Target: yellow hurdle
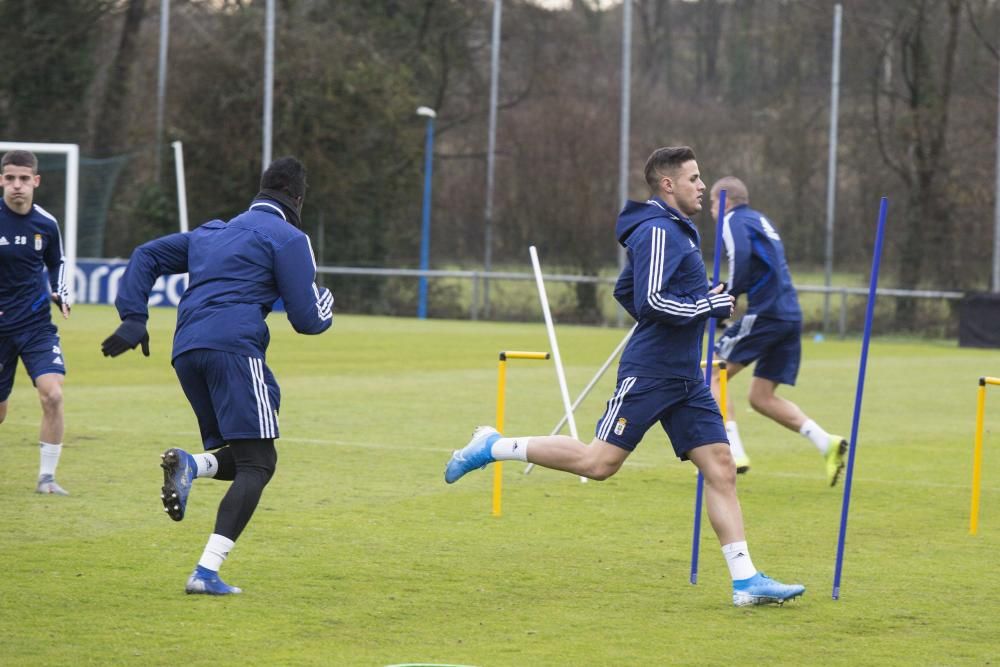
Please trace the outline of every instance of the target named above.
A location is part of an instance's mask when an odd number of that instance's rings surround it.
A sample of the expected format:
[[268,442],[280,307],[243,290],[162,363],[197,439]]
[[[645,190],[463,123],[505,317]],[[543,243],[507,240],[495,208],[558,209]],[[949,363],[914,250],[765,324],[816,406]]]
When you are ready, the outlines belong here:
[[[726,363],[724,360],[713,360],[713,367],[717,367],[720,371],[719,378],[719,383],[720,395],[719,400],[721,416],[725,425],[727,418],[728,375]],[[704,369],[707,363],[702,361],[700,366]]]
[[[499,355],[497,400],[496,407],[496,423],[495,428],[503,435],[504,431],[506,370],[506,360],[511,359],[544,360],[551,358],[548,352],[513,351],[501,351]],[[494,462],[493,475],[492,516],[501,516],[503,461]]]
[[978,528],[978,515],[980,500],[982,455],[985,409],[986,385],[1000,385],[1000,378],[990,377],[980,377],[977,401],[977,408],[974,453],[970,523],[970,535],[976,535]]

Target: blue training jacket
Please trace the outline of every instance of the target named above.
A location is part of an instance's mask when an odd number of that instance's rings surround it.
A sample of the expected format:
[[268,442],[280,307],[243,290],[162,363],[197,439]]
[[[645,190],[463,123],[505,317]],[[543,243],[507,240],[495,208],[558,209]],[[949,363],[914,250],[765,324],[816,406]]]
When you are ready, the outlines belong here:
[[[51,323],[50,296],[57,292],[67,304],[69,300],[64,274],[64,259],[61,237],[56,219],[39,205],[33,205],[27,214],[22,215],[14,211],[0,197],[0,335],[9,335]],[[44,277],[48,269],[48,280]]]
[[764,215],[744,204],[735,207],[724,216],[723,238],[729,261],[729,291],[734,297],[743,294],[747,295],[747,313],[788,321],[801,321],[802,315],[780,237],[771,223]]
[[148,320],[147,302],[154,283],[159,276],[189,272],[189,284],[179,303],[172,359],[191,349],[211,349],[264,358],[270,339],[265,319],[279,297],[283,299],[288,319],[297,333],[318,334],[332,326],[333,297],[326,288],[319,289],[314,282],[316,265],[308,237],[287,220],[280,203],[261,197],[254,200],[248,210],[229,221],[212,220],[190,232],[168,235],[141,245],[134,251],[121,281],[115,304],[122,319]]
[[700,235],[691,220],[656,197],[643,203],[628,201],[618,219],[616,229],[618,240],[627,250],[628,261],[615,286],[614,296],[638,322],[636,330],[626,346],[619,364],[618,377],[641,377],[670,378],[705,381],[700,366],[705,321],[711,316],[721,318],[730,316],[729,298],[724,295],[709,295],[707,275],[700,249]]

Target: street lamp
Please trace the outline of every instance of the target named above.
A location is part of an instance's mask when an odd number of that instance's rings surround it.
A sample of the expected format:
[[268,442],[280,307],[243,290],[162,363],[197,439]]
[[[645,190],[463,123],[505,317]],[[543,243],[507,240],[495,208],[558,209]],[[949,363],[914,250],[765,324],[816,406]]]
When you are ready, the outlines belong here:
[[[430,221],[432,166],[435,110],[425,106],[419,106],[416,111],[417,115],[427,117],[427,124],[425,150],[424,181],[420,261],[420,271],[427,271],[429,267]],[[422,274],[419,278],[418,309],[417,315],[419,319],[425,319],[427,314],[427,276]]]

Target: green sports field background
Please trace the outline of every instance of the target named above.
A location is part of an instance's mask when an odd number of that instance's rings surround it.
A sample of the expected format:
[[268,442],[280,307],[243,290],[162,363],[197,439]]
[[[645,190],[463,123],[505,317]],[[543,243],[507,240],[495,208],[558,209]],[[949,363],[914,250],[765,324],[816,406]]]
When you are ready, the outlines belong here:
[[[695,477],[691,465],[678,463],[661,433],[652,430],[618,475],[605,482],[583,484],[569,475],[506,463],[503,517],[490,517],[490,471],[476,472],[450,487],[441,478],[449,452],[465,443],[474,425],[494,421],[498,351],[504,349],[549,350],[543,325],[338,316],[331,331],[319,337],[295,336],[280,315],[273,317],[269,362],[282,386],[279,468],[251,524],[222,570],[225,579],[246,592],[226,599],[184,595],[183,586],[207,539],[225,483],[197,480],[184,522],[170,522],[159,503],[159,453],[169,446],[199,448],[196,425],[168,362],[174,311],[156,309],[151,320],[153,357],[102,358],[98,345],[118,322],[111,307],[79,306],[61,328],[70,374],[66,384],[66,444],[57,478],[72,494],[68,499],[32,494],[37,468],[38,399],[20,371],[0,438],[0,662],[5,665],[381,665],[424,662],[475,665],[547,665],[878,664],[987,665],[1000,661],[1000,434],[1000,388],[989,396],[980,535],[968,535],[975,397],[979,375],[1000,375],[1000,351],[958,349],[954,343],[874,339],[871,348],[840,601],[830,599],[843,489],[825,487],[822,460],[808,441],[746,410],[747,377],[731,382],[752,471],[738,480],[755,565],[775,578],[808,586],[804,597],[783,607],[733,609],[727,571],[706,519],[702,533],[700,583],[688,584]],[[849,434],[861,341],[806,342],[799,387],[782,391],[829,430]],[[509,435],[548,433],[559,419],[561,403],[552,362],[514,361],[508,365],[507,428]],[[558,332],[572,394],[580,390],[625,333],[613,328],[561,327]],[[581,435],[588,440],[614,383],[611,372],[577,413]]]

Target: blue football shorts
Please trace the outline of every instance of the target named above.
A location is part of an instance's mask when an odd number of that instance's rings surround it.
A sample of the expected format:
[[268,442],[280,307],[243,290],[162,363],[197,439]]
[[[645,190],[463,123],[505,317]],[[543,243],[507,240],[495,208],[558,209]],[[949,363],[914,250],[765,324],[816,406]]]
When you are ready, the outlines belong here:
[[687,452],[699,446],[716,443],[729,443],[717,402],[703,381],[636,377],[620,378],[613,396],[608,402],[606,411],[597,424],[595,435],[600,439],[629,451],[634,450],[647,431],[658,421],[666,433],[678,458],[688,460]]
[[750,315],[745,315],[727,328],[716,344],[715,351],[720,359],[748,366],[756,362],[753,375],[782,384],[795,385],[801,358],[801,322],[781,320]]
[[48,323],[44,325],[11,335],[0,335],[0,402],[6,401],[12,390],[19,358],[24,364],[33,384],[39,376],[50,373],[66,374],[65,361],[61,351],[59,334],[55,325]]
[[275,439],[279,437],[278,416],[280,401],[280,390],[273,375],[262,359],[218,350],[197,349],[185,352],[174,359],[173,364],[183,390],[196,415],[205,449],[220,448],[232,440]]

